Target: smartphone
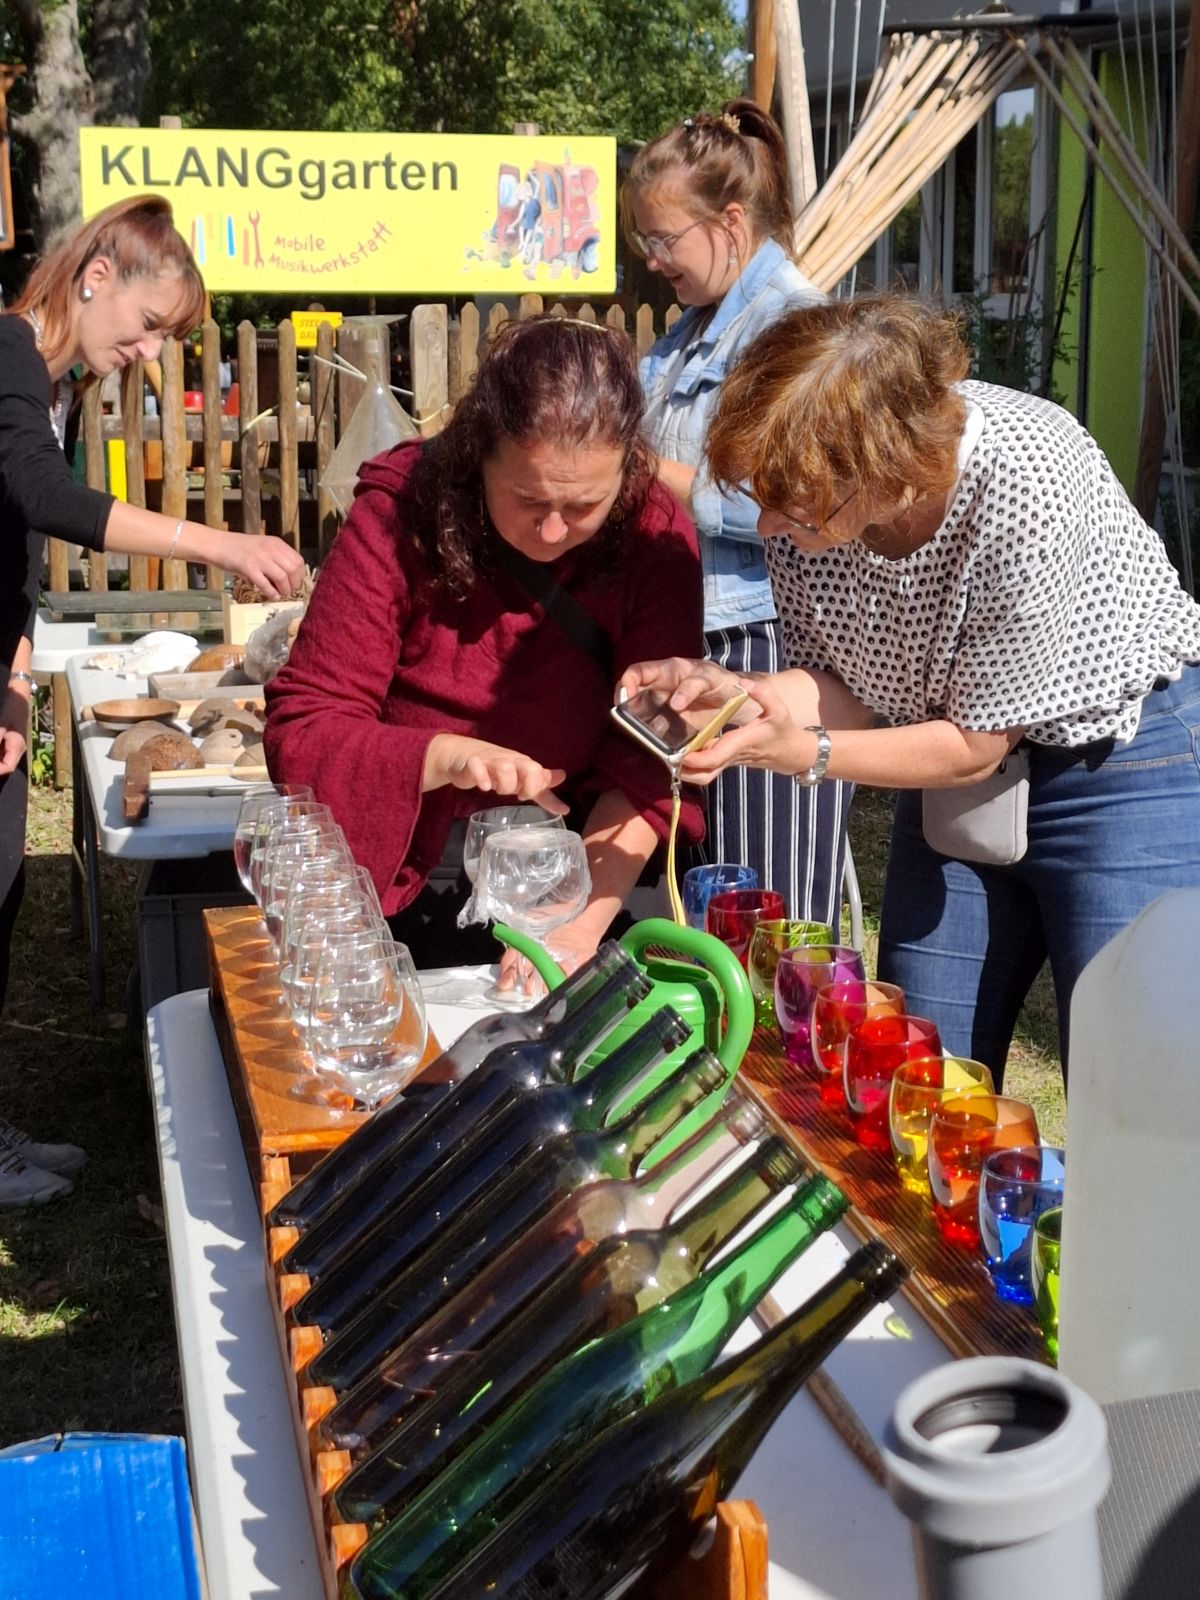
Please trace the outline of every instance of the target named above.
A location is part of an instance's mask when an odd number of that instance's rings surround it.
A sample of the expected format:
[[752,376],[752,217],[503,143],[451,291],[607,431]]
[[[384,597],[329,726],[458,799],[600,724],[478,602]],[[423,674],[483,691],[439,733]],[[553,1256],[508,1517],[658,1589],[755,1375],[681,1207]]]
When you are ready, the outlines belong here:
[[687,755],[708,745],[727,724],[748,698],[746,690],[740,690],[709,716],[701,726],[696,727],[669,706],[670,692],[657,689],[642,689],[611,708],[611,715],[625,731],[670,765],[677,765]]

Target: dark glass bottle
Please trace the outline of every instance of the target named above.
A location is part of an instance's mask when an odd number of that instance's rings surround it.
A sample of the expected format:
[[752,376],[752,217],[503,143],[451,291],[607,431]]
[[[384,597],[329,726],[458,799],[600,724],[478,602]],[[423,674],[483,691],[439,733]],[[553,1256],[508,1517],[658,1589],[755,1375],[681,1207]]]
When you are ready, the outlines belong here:
[[421,1183],[377,1215],[375,1223],[333,1262],[293,1310],[298,1324],[318,1325],[328,1334],[345,1327],[466,1208],[487,1196],[522,1160],[571,1128],[599,1131],[625,1092],[653,1065],[688,1041],[691,1029],[673,1010],[663,1008],[594,1068],[570,1083],[541,1083],[464,1136],[457,1146],[444,1152],[436,1169]]
[[789,1149],[776,1146],[768,1163],[745,1163],[678,1223],[657,1234],[642,1234],[613,1241],[556,1282],[507,1327],[480,1359],[453,1362],[435,1393],[355,1466],[334,1492],[340,1520],[376,1523],[399,1509],[512,1402],[563,1357],[595,1337],[623,1325],[693,1281],[712,1258],[776,1192],[795,1181],[798,1169]]
[[482,1266],[566,1193],[603,1178],[630,1177],[643,1157],[685,1115],[726,1082],[726,1069],[710,1052],[700,1050],[672,1072],[655,1094],[609,1128],[598,1131],[569,1129],[532,1153],[496,1184],[484,1183],[482,1194],[457,1213],[311,1362],[304,1380],[310,1384],[331,1386],[341,1394],[365,1377]]
[[[639,1595],[684,1558],[718,1501],[727,1498],[763,1438],[796,1391],[873,1305],[889,1298],[907,1271],[889,1249],[874,1240],[858,1251],[827,1286],[751,1348],[607,1428],[562,1463],[558,1471],[476,1553],[423,1595],[423,1600],[614,1600],[636,1587]],[[342,1593],[345,1600],[400,1594],[388,1581],[366,1588],[358,1575],[371,1561],[370,1544],[358,1555]]]
[[403,1508],[371,1546],[362,1568],[375,1574],[369,1593],[402,1591],[407,1600],[419,1600],[477,1548],[576,1451],[623,1416],[705,1373],[735,1330],[793,1261],[846,1210],[847,1199],[827,1178],[815,1178],[740,1249],[653,1310],[571,1354],[544,1376],[466,1451],[458,1455],[415,1501]]
[[310,1226],[324,1207],[336,1199],[419,1122],[435,1102],[474,1070],[492,1051],[506,1045],[541,1041],[556,1030],[617,971],[632,971],[637,965],[618,943],[606,941],[593,958],[527,1011],[490,1013],[471,1025],[462,1035],[399,1094],[388,1100],[375,1114],[298,1181],[269,1214],[270,1225]]
[[620,967],[550,1036],[538,1042],[513,1044],[495,1050],[469,1075],[429,1107],[427,1114],[319,1215],[284,1258],[283,1270],[317,1277],[375,1223],[384,1210],[419,1184],[438,1166],[445,1151],[455,1149],[466,1134],[541,1084],[571,1080],[592,1050],[627,1010],[646,998],[651,984],[638,967]]
[[[596,1182],[567,1196],[493,1260],[364,1379],[345,1394],[317,1427],[313,1440],[319,1448],[348,1449],[356,1458],[366,1454],[444,1379],[450,1363],[462,1359],[478,1359],[491,1339],[562,1275],[609,1240],[663,1227],[736,1155],[765,1134],[765,1121],[758,1109],[733,1088],[718,1115],[673,1154],[633,1180]],[[768,1165],[778,1144],[753,1151],[747,1159]],[[429,1251],[416,1266],[433,1259]]]

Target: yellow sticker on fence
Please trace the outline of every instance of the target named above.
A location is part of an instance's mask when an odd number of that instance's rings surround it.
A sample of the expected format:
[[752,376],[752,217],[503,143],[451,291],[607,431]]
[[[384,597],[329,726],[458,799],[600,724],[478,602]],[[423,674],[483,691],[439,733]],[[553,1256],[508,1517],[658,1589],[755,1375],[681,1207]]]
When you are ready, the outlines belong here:
[[289,316],[295,331],[297,348],[302,349],[312,349],[316,348],[318,327],[323,322],[329,323],[334,330],[342,325],[343,316],[341,312],[322,311],[293,311]]
[[156,192],[172,200],[177,225],[212,291],[288,292],[306,298],[341,292],[460,295],[536,292],[589,295],[615,292],[616,146],[614,139],[440,134],[330,134],[87,127],[80,129],[84,214],[131,195]]

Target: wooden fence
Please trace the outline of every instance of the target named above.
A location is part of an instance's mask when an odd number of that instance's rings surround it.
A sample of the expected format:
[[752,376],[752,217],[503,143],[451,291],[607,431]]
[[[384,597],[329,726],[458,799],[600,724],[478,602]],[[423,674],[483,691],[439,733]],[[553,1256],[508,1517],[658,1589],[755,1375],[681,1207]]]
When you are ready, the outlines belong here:
[[[249,536],[274,531],[320,561],[337,531],[337,512],[319,483],[365,389],[365,381],[346,370],[345,361],[374,380],[389,381],[390,352],[382,319],[319,326],[315,352],[297,352],[294,327],[286,320],[269,336],[275,359],[264,362],[263,336],[247,321],[237,329],[237,415],[225,415],[218,369],[222,358],[219,329],[210,319],[201,327],[201,409],[188,409],[185,398],[185,353],[180,341],[166,339],[156,371],[135,362],[122,373],[119,411],[105,412],[99,385],[89,389],[84,400],[82,428],[87,483],[101,489],[110,486],[108,446],[123,450],[127,500],[214,526],[239,528]],[[475,305],[467,302],[453,318],[445,304],[418,305],[409,318],[408,349],[411,396],[403,401],[425,435],[435,433],[470,381],[489,338],[512,314],[499,304],[484,319]],[[630,333],[640,355],[681,313],[673,306],[656,329],[653,308],[642,304],[630,322],[623,308],[556,303],[550,313],[606,323]],[[139,591],[187,589],[186,562],[129,557],[129,588]],[[69,546],[49,540],[49,590],[69,588]],[[98,592],[109,589],[108,558],[98,553],[87,562],[87,588]],[[159,394],[158,417],[144,415],[144,386],[148,375]],[[522,296],[516,315],[524,318],[544,311],[541,295]],[[204,587],[219,590],[225,578],[220,569],[209,567]]]

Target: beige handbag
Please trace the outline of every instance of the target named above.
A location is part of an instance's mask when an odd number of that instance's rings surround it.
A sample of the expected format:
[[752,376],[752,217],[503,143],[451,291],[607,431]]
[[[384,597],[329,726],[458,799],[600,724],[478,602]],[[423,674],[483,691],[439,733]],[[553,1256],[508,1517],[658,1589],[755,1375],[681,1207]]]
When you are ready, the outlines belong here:
[[970,863],[1006,866],[1020,861],[1027,851],[1027,823],[1030,767],[1028,750],[1020,745],[1011,752],[992,775],[978,783],[949,789],[924,790],[922,797],[922,822],[925,841],[939,854]]

